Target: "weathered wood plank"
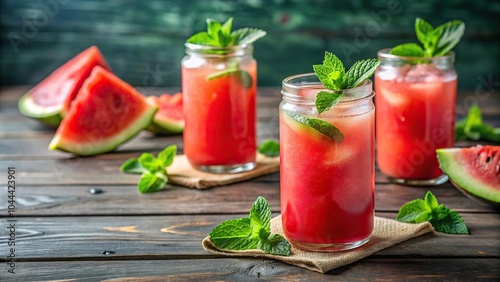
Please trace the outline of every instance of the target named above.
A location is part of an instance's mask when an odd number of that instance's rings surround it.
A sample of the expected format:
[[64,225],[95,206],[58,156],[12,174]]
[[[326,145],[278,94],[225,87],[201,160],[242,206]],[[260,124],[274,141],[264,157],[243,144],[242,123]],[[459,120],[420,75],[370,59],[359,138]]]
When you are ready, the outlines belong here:
[[[186,215],[164,216],[107,216],[91,217],[87,216],[73,217],[36,217],[18,218],[16,224],[16,248],[18,261],[64,260],[141,259],[172,259],[214,257],[200,246],[202,239],[218,224],[224,220],[248,215],[245,213],[237,215]],[[404,242],[374,254],[372,258],[413,258],[425,256],[430,259],[446,257],[455,259],[460,258],[500,258],[500,229],[500,218],[494,214],[461,213],[472,235],[451,235],[435,232]],[[6,245],[8,230],[2,228],[0,243]],[[379,216],[394,218],[396,213],[378,213]],[[106,251],[115,252],[109,255],[102,254]],[[5,261],[6,257],[0,257],[0,261]]]
[[125,282],[134,281],[265,281],[412,281],[418,282],[427,281],[498,281],[500,274],[498,267],[498,259],[401,259],[389,259],[367,258],[347,266],[322,274],[276,261],[250,258],[231,259],[227,258],[210,259],[157,260],[153,261],[135,260],[91,261],[20,262],[15,264],[18,268],[15,275],[6,275],[4,281],[45,281],[49,280],[66,281],[76,280]]
[[[246,213],[253,202],[258,196],[263,196],[268,200],[274,212],[280,212],[279,189],[279,174],[275,173],[265,177],[261,177],[254,180],[206,190],[201,190],[169,185],[162,191],[152,194],[140,195],[135,184],[103,186],[96,185],[35,186],[23,184],[18,184],[16,192],[16,215],[23,216],[112,215],[164,215],[187,214],[223,214]],[[462,212],[475,212],[486,213],[495,212],[494,208],[477,202],[466,197],[448,183],[437,187],[428,188],[402,186],[391,184],[376,184],[375,209],[379,212],[397,212],[404,203],[419,198],[423,198],[428,190],[432,191],[438,198],[440,202],[455,210]],[[0,206],[0,213],[5,213],[7,208],[7,201],[1,201]],[[103,190],[102,194],[89,194],[91,188]],[[6,198],[6,189],[2,189],[0,197]],[[138,176],[131,181],[137,182]]]

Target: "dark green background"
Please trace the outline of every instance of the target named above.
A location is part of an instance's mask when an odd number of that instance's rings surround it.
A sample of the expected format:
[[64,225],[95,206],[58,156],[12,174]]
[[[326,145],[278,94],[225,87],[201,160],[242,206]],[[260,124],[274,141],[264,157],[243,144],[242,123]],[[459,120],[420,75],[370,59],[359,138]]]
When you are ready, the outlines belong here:
[[281,80],[288,75],[312,71],[312,64],[321,62],[325,49],[334,52],[349,66],[356,60],[376,56],[377,50],[410,41],[416,42],[413,25],[415,17],[422,17],[436,25],[452,19],[460,19],[466,22],[465,36],[455,50],[457,58],[456,67],[459,74],[459,88],[463,90],[473,90],[487,83],[491,89],[500,87],[499,69],[500,57],[499,39],[500,13],[500,1],[475,0],[433,1],[385,1],[366,0],[348,1],[307,0],[248,0],[222,1],[186,0],[182,1],[164,0],[139,1],[127,0],[1,0],[1,85],[22,85],[35,84],[71,57],[91,45],[98,46],[117,75],[131,84],[137,86],[180,86],[180,62],[184,54],[184,42],[191,34],[206,29],[205,18],[210,17],[222,21],[233,15],[235,27],[252,26],[266,30],[269,35],[255,43],[255,56],[259,64],[259,86],[280,86]]

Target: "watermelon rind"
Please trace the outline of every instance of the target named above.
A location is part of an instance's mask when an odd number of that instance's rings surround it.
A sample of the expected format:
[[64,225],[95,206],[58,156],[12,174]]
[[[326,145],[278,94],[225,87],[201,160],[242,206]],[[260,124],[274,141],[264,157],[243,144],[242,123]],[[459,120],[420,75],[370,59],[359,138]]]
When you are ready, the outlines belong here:
[[18,103],[18,107],[21,113],[26,116],[40,121],[51,126],[57,127],[60,123],[62,119],[60,115],[61,109],[61,105],[57,105],[49,107],[42,107],[33,102],[33,100],[29,92],[25,93],[20,99]]
[[173,120],[169,120],[164,118],[162,119],[154,118],[151,123],[146,129],[151,132],[159,134],[167,134],[165,135],[174,134],[178,134],[183,132],[184,126],[184,122],[181,122]]
[[491,186],[472,176],[467,169],[468,161],[462,158],[461,159],[460,148],[448,148],[444,149],[440,149],[436,150],[440,167],[448,176],[454,185],[478,198],[497,204],[500,204],[500,190],[496,187]]
[[127,129],[120,132],[112,137],[108,138],[104,141],[96,142],[77,143],[66,140],[62,140],[60,135],[56,134],[48,146],[51,151],[56,149],[68,152],[81,156],[87,156],[105,153],[112,151],[138,134],[141,130],[146,128],[150,124],[157,109],[157,105],[147,100],[148,106],[144,111],[139,118],[129,125]]
[[[171,119],[166,117],[155,115],[150,125],[145,129],[156,134],[161,134],[170,135],[182,133],[184,129],[184,120],[179,120]],[[157,103],[152,96],[149,97],[147,97],[147,100],[152,103]]]

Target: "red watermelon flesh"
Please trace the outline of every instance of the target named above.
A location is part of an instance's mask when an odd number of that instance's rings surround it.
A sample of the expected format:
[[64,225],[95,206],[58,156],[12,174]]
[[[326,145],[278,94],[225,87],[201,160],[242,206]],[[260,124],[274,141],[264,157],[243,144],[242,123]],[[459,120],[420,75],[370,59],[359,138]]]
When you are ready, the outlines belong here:
[[473,196],[494,204],[500,204],[500,146],[483,146],[480,145],[468,148],[453,148],[437,149],[437,155],[441,169],[448,175],[452,183],[460,189],[468,193]]
[[95,66],[100,66],[108,70],[111,70],[101,53],[96,46],[93,46],[83,51],[57,69],[42,81],[26,93],[21,99],[19,105],[21,112],[27,116],[43,120],[46,116],[57,115],[63,118],[68,111],[72,102],[76,96],[80,88]]
[[182,133],[184,128],[183,107],[182,93],[177,93],[173,95],[166,93],[159,97],[153,96],[147,98],[155,102],[158,106],[158,110],[155,115],[152,123],[147,129],[152,132],[160,134],[171,134]]
[[132,87],[102,67],[96,66],[90,76],[82,86],[68,113],[62,122],[49,146],[50,149],[58,149],[80,155],[93,155],[111,151],[134,136],[142,129],[150,124],[156,109],[156,105],[148,100]]

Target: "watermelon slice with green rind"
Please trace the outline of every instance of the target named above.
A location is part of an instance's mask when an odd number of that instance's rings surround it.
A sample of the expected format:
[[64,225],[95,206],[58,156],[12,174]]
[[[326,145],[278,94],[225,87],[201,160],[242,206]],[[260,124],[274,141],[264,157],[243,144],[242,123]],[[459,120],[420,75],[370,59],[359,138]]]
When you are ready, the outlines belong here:
[[36,119],[53,126],[58,126],[62,119],[68,111],[80,88],[95,66],[100,66],[110,71],[109,66],[96,46],[92,46],[71,59],[53,72],[47,77],[22,96],[18,103],[18,107],[21,113],[28,117]]
[[159,97],[154,96],[150,96],[146,99],[148,99],[155,102],[158,106],[158,110],[155,115],[153,121],[146,129],[157,134],[163,134],[168,135],[182,133],[184,128],[183,107],[182,93],[177,93],[173,95],[164,94]]
[[49,146],[50,150],[57,149],[82,156],[99,154],[111,151],[131,138],[150,124],[157,108],[156,104],[148,100],[132,87],[111,73],[97,65],[93,70],[90,76],[82,86],[67,115],[63,120]]
[[436,150],[441,169],[447,174],[453,184],[468,196],[472,196],[472,198],[478,198],[484,202],[500,205],[500,146],[484,146],[478,145],[478,146],[467,148],[448,148]]

